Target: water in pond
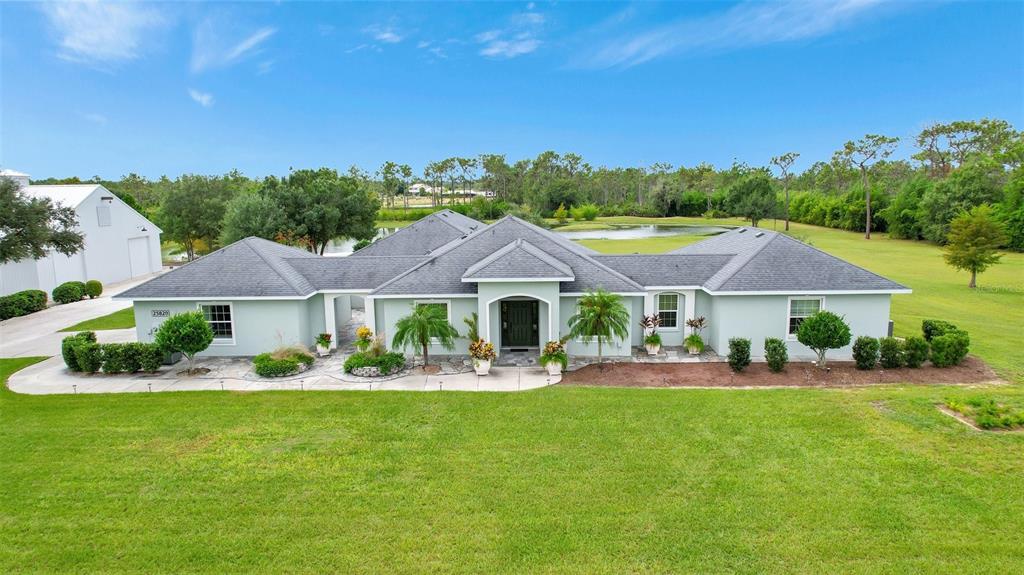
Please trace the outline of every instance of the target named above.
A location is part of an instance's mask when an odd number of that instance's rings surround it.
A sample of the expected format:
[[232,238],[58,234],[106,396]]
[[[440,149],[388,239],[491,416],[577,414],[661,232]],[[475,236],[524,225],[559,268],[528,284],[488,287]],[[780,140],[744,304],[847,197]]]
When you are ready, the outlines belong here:
[[703,225],[619,225],[610,229],[569,231],[557,232],[565,237],[573,240],[590,239],[638,239],[654,237],[681,235],[714,235],[729,230],[722,226]]
[[[592,230],[560,231],[553,230],[571,240],[592,239],[635,239],[679,235],[714,235],[729,230],[725,227],[708,225],[617,225],[610,229]],[[341,238],[331,241],[325,249],[324,256],[343,256],[351,254],[356,240]],[[395,227],[378,228],[376,239],[385,237],[399,229]]]

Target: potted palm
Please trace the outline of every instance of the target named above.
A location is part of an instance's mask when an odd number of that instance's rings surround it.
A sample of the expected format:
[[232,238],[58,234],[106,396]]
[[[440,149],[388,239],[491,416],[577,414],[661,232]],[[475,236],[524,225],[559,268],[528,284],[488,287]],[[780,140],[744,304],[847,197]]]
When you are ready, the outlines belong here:
[[549,375],[555,376],[560,375],[563,370],[567,368],[568,359],[564,344],[559,341],[550,341],[545,344],[544,349],[540,357],[540,363],[548,371]]
[[686,321],[686,325],[691,329],[691,332],[684,341],[685,346],[691,355],[698,355],[703,352],[705,346],[701,334],[702,330],[707,326],[707,321],[705,317],[701,316]]
[[660,325],[660,316],[657,314],[644,315],[639,325],[644,329],[644,345],[649,355],[658,355],[662,342],[660,335],[657,333],[657,329]]
[[469,353],[473,362],[474,369],[477,375],[487,375],[491,366],[492,361],[496,358],[496,355],[493,344],[481,339],[477,339],[469,344]]
[[322,357],[329,355],[332,336],[328,333],[321,333],[316,336],[315,343],[318,355]]

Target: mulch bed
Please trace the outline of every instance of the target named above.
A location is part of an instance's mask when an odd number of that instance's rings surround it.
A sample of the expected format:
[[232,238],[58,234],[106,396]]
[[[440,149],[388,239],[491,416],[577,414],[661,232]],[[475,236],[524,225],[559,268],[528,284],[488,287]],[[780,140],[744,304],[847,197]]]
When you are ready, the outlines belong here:
[[919,384],[952,384],[996,382],[1001,380],[982,360],[970,355],[961,365],[948,368],[936,368],[929,365],[919,368],[858,370],[853,362],[829,362],[829,371],[820,370],[811,363],[790,363],[782,373],[772,373],[765,363],[753,363],[740,373],[733,373],[727,363],[677,363],[673,364],[605,363],[603,371],[598,365],[590,365],[563,375],[561,385],[624,387],[656,387],[660,388],[683,387],[834,387],[900,383]]

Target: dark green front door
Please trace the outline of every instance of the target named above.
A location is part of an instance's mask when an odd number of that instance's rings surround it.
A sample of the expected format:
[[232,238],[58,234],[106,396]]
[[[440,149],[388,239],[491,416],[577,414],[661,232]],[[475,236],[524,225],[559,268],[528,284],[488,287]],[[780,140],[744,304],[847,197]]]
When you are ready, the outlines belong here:
[[539,303],[535,301],[505,301],[501,303],[502,329],[502,335],[501,346],[506,348],[523,347],[539,347],[538,328]]

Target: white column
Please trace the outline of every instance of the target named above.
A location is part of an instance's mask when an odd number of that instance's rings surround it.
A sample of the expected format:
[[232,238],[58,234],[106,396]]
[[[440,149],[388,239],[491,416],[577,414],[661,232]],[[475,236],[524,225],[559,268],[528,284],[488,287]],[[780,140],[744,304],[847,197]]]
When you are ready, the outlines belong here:
[[654,299],[655,295],[651,292],[646,292],[644,296],[644,302],[643,311],[644,315],[650,315],[654,313],[655,305]]
[[[684,326],[685,326],[685,321],[689,321],[695,317],[695,291],[693,290],[683,292],[685,296],[685,303]],[[686,326],[684,330],[684,337],[690,335],[693,330]]]
[[324,294],[324,305],[325,327],[325,332],[332,335],[330,345],[330,349],[336,349],[338,336],[336,328],[336,322],[334,302],[335,296],[328,294]]
[[365,325],[369,327],[374,333],[374,335],[377,335],[377,330],[375,320],[375,299],[367,294],[364,299],[364,315]]

